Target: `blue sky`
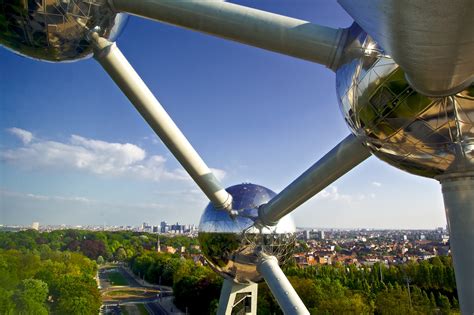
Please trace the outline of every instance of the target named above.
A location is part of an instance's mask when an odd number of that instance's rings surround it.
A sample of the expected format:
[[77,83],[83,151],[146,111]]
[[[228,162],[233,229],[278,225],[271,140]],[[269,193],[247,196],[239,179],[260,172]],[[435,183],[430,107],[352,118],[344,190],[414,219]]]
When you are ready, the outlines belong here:
[[[0,47],[0,224],[30,224],[33,220],[45,224],[118,224],[137,225],[144,221],[157,224],[161,220],[197,223],[207,201],[113,82],[93,59],[67,64],[43,63],[18,56]],[[334,73],[319,65],[171,26],[132,17],[118,41],[119,47],[210,167],[214,168],[225,186],[246,182],[260,184],[278,192],[346,136],[349,132],[340,113],[336,98]],[[372,157],[295,211],[293,216],[298,226],[325,227],[431,228],[446,225],[439,182],[406,174]],[[334,1],[249,1],[239,3],[333,27],[348,27],[353,21]]]

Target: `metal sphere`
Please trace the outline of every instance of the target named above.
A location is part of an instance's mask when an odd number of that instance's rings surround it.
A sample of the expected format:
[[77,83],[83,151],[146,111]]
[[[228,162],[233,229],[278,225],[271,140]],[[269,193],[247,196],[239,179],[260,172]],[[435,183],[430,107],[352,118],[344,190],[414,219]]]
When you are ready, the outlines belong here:
[[8,0],[0,6],[0,44],[21,55],[37,59],[56,62],[77,60],[91,56],[92,48],[86,37],[89,31],[93,29],[97,30],[99,35],[113,41],[118,36],[126,21],[126,14],[116,14],[110,7],[105,0],[96,1],[80,0],[12,1]]
[[257,228],[254,223],[258,216],[258,207],[267,202],[276,195],[273,191],[261,186],[252,184],[240,184],[225,189],[233,196],[233,207],[237,212],[236,217],[231,217],[226,211],[217,209],[210,203],[206,208],[201,218],[199,226],[199,241],[204,255],[212,268],[222,276],[240,283],[258,282],[262,279],[257,270],[256,265],[261,252],[276,256],[280,261],[288,256],[294,243],[294,237],[295,227],[292,219],[288,216],[284,217],[275,227],[267,228]]
[[463,164],[474,162],[474,85],[454,95],[443,97],[427,97],[415,91],[406,80],[403,70],[364,32],[356,25],[352,25],[345,50],[349,56],[336,73],[336,82],[339,104],[346,121],[353,133],[366,144],[376,156],[394,166],[410,173],[432,178],[447,171],[459,170]]

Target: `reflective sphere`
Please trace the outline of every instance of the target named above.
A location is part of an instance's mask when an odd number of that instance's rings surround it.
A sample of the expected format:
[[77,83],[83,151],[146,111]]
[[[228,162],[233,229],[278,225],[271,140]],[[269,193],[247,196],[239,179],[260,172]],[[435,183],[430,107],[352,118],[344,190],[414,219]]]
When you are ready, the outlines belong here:
[[22,55],[37,59],[49,61],[71,61],[91,56],[92,48],[86,38],[88,31],[95,28],[101,36],[113,41],[118,35],[126,21],[126,15],[114,13],[105,0],[54,0],[32,1],[7,0],[0,5],[0,44]]
[[348,57],[336,73],[337,94],[340,106],[346,121],[353,133],[367,145],[376,156],[394,166],[414,174],[429,177],[434,177],[448,170],[461,170],[464,164],[474,163],[474,85],[454,95],[440,98],[427,97],[418,93],[410,87],[401,68],[363,31],[357,25],[353,25],[345,49]]
[[258,215],[258,207],[266,203],[276,194],[267,188],[252,184],[240,184],[225,189],[233,196],[233,207],[238,213],[233,219],[226,211],[217,209],[210,203],[206,208],[201,218],[199,226],[199,240],[203,254],[213,269],[218,273],[225,277],[240,283],[258,282],[262,279],[256,268],[259,251],[267,254],[276,256],[280,262],[291,255],[294,244],[295,225],[289,216],[284,217],[275,227],[259,229],[254,225]]

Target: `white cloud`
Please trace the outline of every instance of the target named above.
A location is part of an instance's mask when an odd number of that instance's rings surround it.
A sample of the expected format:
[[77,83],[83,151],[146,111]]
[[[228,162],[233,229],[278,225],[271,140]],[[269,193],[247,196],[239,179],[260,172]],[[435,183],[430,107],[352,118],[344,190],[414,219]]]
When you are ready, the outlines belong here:
[[142,203],[121,203],[96,200],[80,196],[71,196],[43,195],[39,194],[27,193],[5,190],[0,189],[0,196],[4,198],[14,198],[22,200],[31,200],[35,202],[47,202],[48,204],[51,202],[55,202],[63,204],[65,203],[70,204],[86,204],[100,206],[107,206],[116,207],[149,209],[163,208],[164,204],[154,202]]
[[345,201],[349,202],[354,198],[351,196],[346,194],[342,194],[338,191],[338,187],[336,186],[329,186],[316,195],[316,199],[330,200],[337,201]]
[[[144,150],[136,145],[128,143],[114,143],[87,138],[73,134],[67,142],[49,141],[36,139],[29,131],[18,129],[22,131],[11,131],[14,135],[30,135],[28,142],[26,137],[22,147],[0,152],[0,159],[27,169],[39,169],[72,170],[90,173],[102,176],[119,177],[125,177],[156,181],[167,180],[190,180],[189,176],[182,168],[171,170],[166,168],[166,160],[163,156],[157,155],[148,156]],[[220,180],[225,176],[225,171],[217,169],[212,169]],[[19,128],[10,128],[14,130]]]
[[381,187],[383,185],[379,182],[374,181],[373,183],[372,181],[372,185],[377,187]]
[[31,132],[18,128],[15,127],[7,129],[8,132],[20,139],[23,143],[23,144],[27,144],[31,142],[33,139],[33,135]]
[[[320,200],[325,200],[332,201],[349,203],[365,201],[364,200],[368,197],[364,194],[359,193],[353,195],[349,194],[345,194],[340,192],[337,186],[329,186],[316,195],[315,199]],[[373,198],[376,196],[372,194],[371,193],[370,197]]]
[[95,202],[95,201],[84,197],[76,196],[50,196],[38,194],[28,193],[23,193],[5,190],[0,190],[0,196],[9,197],[14,197],[26,199],[29,199],[37,201],[56,201],[77,202],[86,203]]

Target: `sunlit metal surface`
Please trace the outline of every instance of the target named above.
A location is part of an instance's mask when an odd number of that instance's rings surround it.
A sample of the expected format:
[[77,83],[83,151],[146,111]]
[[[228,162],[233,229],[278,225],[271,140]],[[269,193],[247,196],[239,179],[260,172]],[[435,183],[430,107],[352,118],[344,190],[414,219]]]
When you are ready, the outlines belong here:
[[261,276],[257,271],[256,265],[258,261],[260,252],[276,256],[281,261],[285,260],[293,247],[295,227],[292,220],[289,216],[283,217],[275,227],[260,229],[254,226],[258,215],[258,207],[267,202],[277,194],[264,187],[252,184],[240,184],[225,189],[233,196],[233,207],[239,215],[232,219],[226,211],[216,209],[211,203],[206,208],[201,218],[199,229],[199,239],[203,253],[214,270],[223,276],[240,283],[256,282],[261,280]]
[[474,0],[454,0],[450,1],[440,0],[361,0],[357,1],[349,0],[337,0],[340,4],[369,35],[383,47],[386,52],[405,70],[409,81],[417,91],[429,96],[444,96],[454,94],[466,88],[474,82]]
[[[336,72],[337,90],[340,107],[350,128],[378,157],[392,165],[417,175],[432,177],[442,174],[447,170],[453,170],[461,164],[474,162],[473,156],[474,142],[474,85],[452,96],[437,98],[423,96],[410,87],[401,68],[363,31],[357,25],[353,25],[346,47],[357,58],[347,59]],[[455,164],[455,156],[459,157]]]
[[51,61],[71,61],[91,56],[92,48],[86,37],[88,30],[95,28],[101,36],[113,41],[118,36],[126,21],[126,15],[113,13],[106,0],[45,0],[31,1],[7,0],[0,3],[0,44],[19,54],[37,59]]

